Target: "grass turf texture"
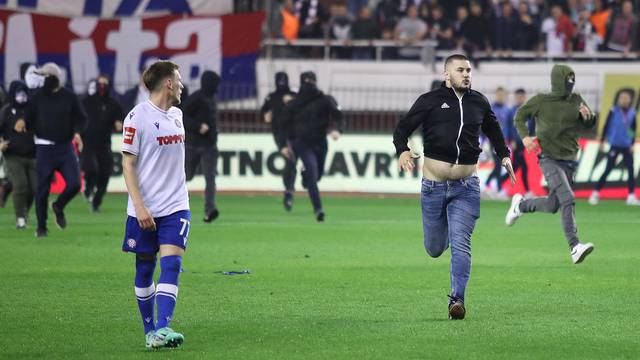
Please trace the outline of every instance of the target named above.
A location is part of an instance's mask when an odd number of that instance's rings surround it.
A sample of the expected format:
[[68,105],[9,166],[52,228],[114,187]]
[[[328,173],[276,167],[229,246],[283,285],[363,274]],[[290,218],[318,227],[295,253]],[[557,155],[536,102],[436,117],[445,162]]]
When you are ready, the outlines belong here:
[[[640,256],[640,208],[629,208],[619,201],[592,207],[581,201],[576,205],[581,240],[595,242],[596,250],[582,265],[572,265],[558,215],[524,215],[512,229],[503,225],[507,203],[482,202],[482,214],[473,237],[473,270],[467,294],[467,320],[447,321],[446,307],[449,284],[449,252],[436,260],[427,257],[422,245],[422,232],[418,199],[325,198],[326,223],[315,223],[307,197],[297,197],[293,213],[284,213],[280,197],[219,196],[221,218],[209,225],[202,223],[202,196],[192,196],[193,219],[173,328],[185,334],[184,348],[171,351],[171,358],[265,359],[270,358],[420,358],[445,359],[638,358],[640,326],[637,313],[640,296],[639,270]],[[134,256],[120,251],[124,225],[125,195],[107,195],[102,213],[92,214],[79,196],[67,209],[68,229],[56,229],[50,214],[50,237],[34,239],[34,215],[28,231],[15,231],[11,204],[0,212],[1,285],[0,358],[153,358],[145,351],[142,327],[133,291]],[[252,275],[225,276],[213,273],[219,270],[243,270],[252,270]]]

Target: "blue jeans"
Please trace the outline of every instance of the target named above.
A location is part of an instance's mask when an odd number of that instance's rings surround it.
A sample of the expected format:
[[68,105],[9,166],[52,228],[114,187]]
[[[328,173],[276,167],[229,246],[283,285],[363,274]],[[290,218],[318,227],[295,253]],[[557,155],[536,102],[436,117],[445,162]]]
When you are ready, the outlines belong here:
[[307,188],[315,213],[316,212],[322,211],[322,207],[318,183],[323,176],[328,147],[326,138],[316,142],[310,142],[296,139],[292,144],[296,159],[300,158],[304,166],[304,170],[301,175],[303,182],[303,186]]
[[431,257],[437,258],[451,245],[451,296],[464,301],[465,290],[469,279],[471,266],[471,235],[480,214],[480,195],[479,178],[474,175],[462,179],[440,182],[423,179],[422,184],[421,198],[424,236],[424,245],[427,252]]

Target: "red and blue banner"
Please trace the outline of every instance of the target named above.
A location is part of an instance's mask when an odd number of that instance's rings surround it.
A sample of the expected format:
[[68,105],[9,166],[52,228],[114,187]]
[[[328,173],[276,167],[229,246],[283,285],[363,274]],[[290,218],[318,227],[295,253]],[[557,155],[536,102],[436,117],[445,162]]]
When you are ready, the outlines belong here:
[[221,75],[220,93],[221,99],[253,97],[256,93],[256,81],[255,66],[259,50],[260,34],[264,13],[248,13],[215,17],[169,15],[151,18],[136,18],[102,19],[94,17],[70,18],[0,10],[0,81],[5,85],[20,77],[20,65],[24,63],[36,63],[55,62],[65,71],[64,81],[78,93],[83,93],[89,80],[95,78],[100,74],[107,74],[112,80],[115,90],[120,93],[138,84],[140,71],[148,64],[158,59],[169,59],[179,64],[184,84],[193,92],[200,87],[199,78],[204,70],[213,70]]

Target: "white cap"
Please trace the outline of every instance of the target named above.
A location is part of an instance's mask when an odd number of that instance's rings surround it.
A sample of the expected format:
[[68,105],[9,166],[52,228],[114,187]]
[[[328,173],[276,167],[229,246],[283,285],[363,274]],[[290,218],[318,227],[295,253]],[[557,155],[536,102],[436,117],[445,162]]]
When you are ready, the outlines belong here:
[[62,72],[59,66],[56,64],[52,62],[47,62],[49,63],[46,63],[41,67],[35,71],[36,74],[44,76],[52,75],[57,77],[61,82],[62,80]]

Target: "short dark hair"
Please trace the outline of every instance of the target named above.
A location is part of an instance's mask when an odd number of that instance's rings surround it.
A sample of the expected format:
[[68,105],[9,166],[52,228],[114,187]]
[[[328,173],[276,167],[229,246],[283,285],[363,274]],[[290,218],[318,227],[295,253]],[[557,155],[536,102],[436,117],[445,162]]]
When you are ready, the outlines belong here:
[[505,88],[501,86],[499,86],[496,88],[496,92],[501,91],[503,91],[504,93],[505,89]]
[[520,94],[518,95],[525,94],[526,94],[526,92],[524,88],[519,88],[515,90],[515,94]]
[[466,56],[462,54],[455,54],[448,56],[445,61],[444,67],[446,68],[452,61],[456,60],[460,60],[469,61],[469,58]]
[[150,92],[152,92],[157,89],[157,88],[166,77],[173,76],[175,70],[179,70],[179,66],[175,63],[171,61],[165,60],[159,60],[154,63],[145,70],[142,76],[144,84]]

